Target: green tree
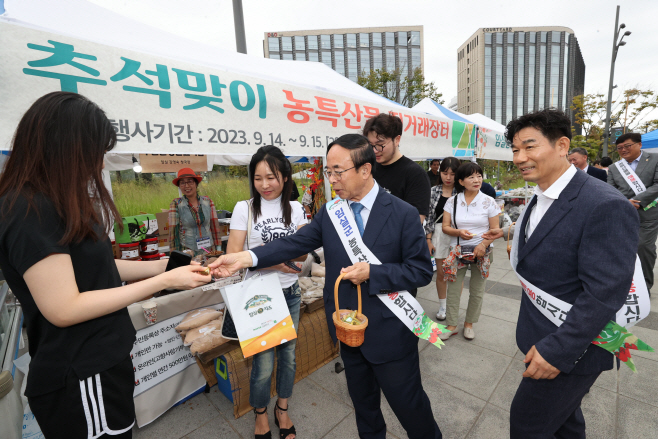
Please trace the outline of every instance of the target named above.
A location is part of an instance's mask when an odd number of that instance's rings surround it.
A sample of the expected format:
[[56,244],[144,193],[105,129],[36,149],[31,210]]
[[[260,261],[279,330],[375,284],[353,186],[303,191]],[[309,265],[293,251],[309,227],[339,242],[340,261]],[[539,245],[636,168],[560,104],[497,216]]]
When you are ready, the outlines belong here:
[[415,105],[423,99],[427,97],[441,104],[445,102],[441,100],[442,94],[438,92],[434,82],[427,82],[420,67],[413,70],[411,75],[406,76],[398,69],[391,72],[381,69],[372,70],[369,72],[364,72],[357,78],[357,83],[365,88],[390,100],[410,108]]

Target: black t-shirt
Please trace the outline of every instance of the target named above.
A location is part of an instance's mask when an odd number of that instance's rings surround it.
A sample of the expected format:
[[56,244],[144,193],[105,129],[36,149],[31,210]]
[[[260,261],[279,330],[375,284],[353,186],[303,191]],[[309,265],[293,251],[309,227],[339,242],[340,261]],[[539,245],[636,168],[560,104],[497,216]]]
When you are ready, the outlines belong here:
[[[27,328],[31,361],[25,394],[29,397],[41,395],[65,386],[65,378],[70,369],[81,380],[114,366],[129,356],[135,339],[135,331],[126,308],[95,319],[64,328],[59,328],[48,321],[39,310],[23,278],[24,273],[35,264],[53,253],[70,254],[77,286],[81,293],[121,286],[121,280],[113,258],[111,242],[99,226],[95,228],[102,238],[97,241],[86,239],[78,244],[62,245],[58,243],[64,233],[64,223],[49,200],[40,193],[33,198],[39,214],[32,207],[28,208],[28,200],[20,195],[11,210],[3,208],[0,220],[0,266],[12,291],[21,303]],[[0,207],[7,197],[3,195],[0,199]]]
[[440,178],[440,174],[438,171],[436,175],[430,170],[426,172],[430,181],[430,184],[432,187],[435,186],[441,182]]
[[427,173],[418,164],[403,155],[400,159],[389,165],[385,166],[378,164],[375,168],[373,175],[378,184],[393,195],[417,208],[420,215],[428,216],[429,208],[431,188]]
[[492,185],[488,184],[490,183],[483,182],[479,192],[481,192],[495,199],[496,197],[496,192]]
[[442,217],[444,209],[444,207],[446,203],[449,198],[442,195],[440,195],[440,198],[438,202],[435,211],[436,224],[442,222]]

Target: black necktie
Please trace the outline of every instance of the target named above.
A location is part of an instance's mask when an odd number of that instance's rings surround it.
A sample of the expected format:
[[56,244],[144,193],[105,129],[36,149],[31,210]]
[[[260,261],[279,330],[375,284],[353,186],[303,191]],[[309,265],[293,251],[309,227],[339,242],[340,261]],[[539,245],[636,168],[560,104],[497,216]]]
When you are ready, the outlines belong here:
[[532,210],[535,206],[537,202],[537,197],[536,195],[532,197],[530,204],[526,208],[524,217],[521,226],[520,230],[519,243],[519,248],[518,253],[520,254],[521,251],[526,242],[526,232],[527,226]]

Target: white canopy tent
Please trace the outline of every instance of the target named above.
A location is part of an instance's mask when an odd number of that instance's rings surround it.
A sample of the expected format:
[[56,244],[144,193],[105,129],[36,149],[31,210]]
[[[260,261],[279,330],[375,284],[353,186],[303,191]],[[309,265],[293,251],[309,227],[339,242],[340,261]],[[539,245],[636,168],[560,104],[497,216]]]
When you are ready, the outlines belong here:
[[408,157],[426,158],[462,152],[464,156],[472,155],[474,146],[473,125],[455,124],[448,118],[438,115],[430,116],[398,105],[365,89],[320,63],[272,60],[233,52],[186,40],[140,23],[82,0],[55,2],[44,0],[6,0],[6,13],[0,16],[0,128],[0,150],[9,150],[12,134],[21,115],[39,96],[58,90],[79,92],[100,105],[114,123],[119,139],[114,154],[161,153],[189,153],[238,157],[251,156],[260,145],[275,144],[289,156],[323,156],[328,143],[342,134],[360,132],[367,119],[381,112],[389,112],[400,116],[404,123],[404,150]]
[[466,115],[449,109],[426,97],[412,109],[422,111],[432,115],[448,117],[452,119],[475,124],[477,127],[477,146],[475,150],[475,157],[484,159],[512,161],[512,156],[511,149],[507,143],[504,134],[505,130],[505,126],[481,114],[477,113]]

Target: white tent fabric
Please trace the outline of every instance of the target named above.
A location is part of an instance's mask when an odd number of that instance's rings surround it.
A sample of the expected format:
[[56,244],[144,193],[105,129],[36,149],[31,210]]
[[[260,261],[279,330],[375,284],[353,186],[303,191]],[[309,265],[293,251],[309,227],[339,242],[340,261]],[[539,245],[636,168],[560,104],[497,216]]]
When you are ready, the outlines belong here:
[[457,117],[467,121],[473,123],[477,126],[477,145],[475,155],[478,158],[508,161],[512,161],[512,156],[511,149],[504,138],[505,126],[479,113],[466,115],[455,111],[446,109],[439,104],[428,98],[425,98],[412,109],[435,115],[448,115],[452,113]]
[[100,105],[114,124],[120,138],[115,153],[183,153],[237,155],[252,155],[259,145],[276,144],[288,155],[323,156],[328,143],[343,134],[359,132],[368,118],[382,112],[396,114],[403,120],[405,155],[418,158],[460,154],[464,156],[473,155],[472,124],[456,124],[440,114],[430,117],[392,102],[365,89],[320,63],[276,60],[241,54],[182,39],[81,0],[58,2],[46,0],[6,0],[6,13],[0,16],[0,112],[0,150],[9,150],[12,133],[21,115],[40,95],[59,90],[79,92]]

